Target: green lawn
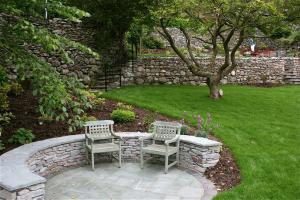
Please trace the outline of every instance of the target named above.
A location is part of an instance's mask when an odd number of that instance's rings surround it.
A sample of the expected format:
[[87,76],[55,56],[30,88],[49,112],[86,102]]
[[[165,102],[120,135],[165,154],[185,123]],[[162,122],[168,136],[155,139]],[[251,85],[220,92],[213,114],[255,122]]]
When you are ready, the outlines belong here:
[[[300,199],[300,87],[256,88],[252,87],[232,86],[223,86],[225,97],[218,101],[214,101],[208,98],[208,89],[205,87],[189,86],[136,86],[116,90],[105,93],[103,97],[119,100],[145,108],[157,111],[161,113],[172,117],[179,118],[184,110],[191,114],[205,114],[208,112],[212,113],[214,120],[222,125],[222,128],[217,130],[216,134],[232,151],[240,167],[242,180],[240,185],[229,191],[221,193],[215,199],[245,199],[249,200],[268,199],[291,200],[296,199]],[[191,117],[189,120],[194,123]]]

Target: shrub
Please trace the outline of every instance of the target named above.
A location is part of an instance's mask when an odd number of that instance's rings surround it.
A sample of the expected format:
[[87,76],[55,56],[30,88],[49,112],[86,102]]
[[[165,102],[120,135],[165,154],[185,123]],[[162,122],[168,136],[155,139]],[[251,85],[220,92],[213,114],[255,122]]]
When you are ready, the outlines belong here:
[[3,125],[8,124],[13,116],[12,113],[8,112],[9,104],[8,97],[8,93],[11,89],[11,85],[4,82],[5,80],[6,82],[6,75],[4,69],[3,69],[0,64],[0,136],[1,134]]
[[146,115],[145,116],[142,121],[142,125],[148,127],[148,132],[150,133],[154,131],[154,126],[153,128],[152,124],[156,119],[158,117],[158,113],[156,112],[152,112]]
[[214,124],[212,121],[212,117],[210,113],[207,113],[207,119],[202,118],[200,114],[196,116],[194,116],[194,118],[197,122],[197,129],[194,134],[195,136],[200,137],[207,137],[208,134],[212,134],[214,130],[215,129],[220,127],[220,125],[218,124]]
[[142,121],[142,125],[144,126],[148,126],[148,128],[151,124],[152,123],[154,122],[158,115],[158,113],[154,112],[152,112],[146,115],[145,116]]
[[7,81],[7,76],[4,68],[1,64],[0,67],[0,85],[5,82]]
[[133,111],[127,110],[117,109],[112,112],[111,116],[114,122],[115,121],[117,123],[123,123],[130,122],[134,121],[135,117],[135,113]]
[[91,102],[92,106],[102,106],[105,100],[96,95],[96,93],[93,93],[87,90],[84,90],[82,91],[84,95],[88,98],[89,101]]
[[12,136],[9,140],[10,143],[23,144],[31,143],[35,137],[35,135],[31,132],[33,131],[23,128],[19,128]]
[[98,98],[101,98],[103,94],[104,93],[100,91],[96,91],[92,93]]
[[293,39],[291,43],[291,44],[295,44],[300,41],[300,31],[299,31],[295,33],[294,33],[292,37]]
[[43,115],[44,116],[40,116],[38,117],[39,121],[48,121],[49,122],[54,120],[51,116]]
[[183,135],[188,135],[189,131],[189,127],[187,125],[183,125],[181,128],[181,130],[180,134]]
[[95,121],[98,119],[96,117],[92,116],[88,116],[85,114],[82,118],[82,119],[84,122],[91,121]]
[[286,38],[290,36],[292,34],[291,30],[287,27],[280,27],[276,28],[272,31],[271,36],[271,38],[276,39],[282,38]]
[[38,117],[39,125],[43,125],[45,121],[47,123],[48,121],[48,123],[52,121],[54,121],[53,117],[47,115],[43,115]]
[[197,129],[194,134],[194,136],[198,137],[202,137],[206,138],[208,134],[206,130],[204,129]]
[[10,94],[17,95],[18,95],[23,92],[23,90],[22,86],[18,83],[11,83],[10,88]]
[[[197,128],[195,132],[194,131],[194,136],[199,137],[207,137],[208,135],[213,133],[215,129],[220,127],[220,125],[212,122],[212,117],[210,113],[207,113],[207,117],[206,121],[199,113],[199,115],[195,115],[192,117],[196,120],[197,124]],[[183,115],[181,121],[180,121],[183,125],[181,129],[181,134],[183,135],[187,135],[189,131],[189,127],[185,124],[186,119],[188,116],[187,112],[183,112]]]
[[125,104],[121,102],[120,101],[117,105],[117,109],[125,110],[132,111],[133,111],[133,107],[130,105]]
[[14,115],[10,112],[3,112],[5,113],[0,113],[0,125],[3,124],[8,124],[10,121],[12,117],[13,119]]
[[7,95],[11,88],[11,86],[9,84],[3,83],[4,84],[0,84],[0,111],[3,111],[1,112],[8,110],[9,104],[8,100],[8,96]]
[[160,49],[164,48],[164,44],[163,41],[152,36],[148,36],[144,38],[143,39],[143,45],[145,48],[152,49]]

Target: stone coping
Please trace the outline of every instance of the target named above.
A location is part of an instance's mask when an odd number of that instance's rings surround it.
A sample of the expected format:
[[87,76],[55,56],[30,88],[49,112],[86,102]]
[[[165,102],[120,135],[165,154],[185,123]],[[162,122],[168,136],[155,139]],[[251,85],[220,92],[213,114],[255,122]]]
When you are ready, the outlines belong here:
[[[52,147],[64,144],[71,143],[84,140],[84,133],[79,135],[74,135],[66,136],[39,141],[24,145],[10,151],[0,156],[0,187],[1,187],[9,191],[13,191],[33,185],[42,183],[46,182],[46,178],[40,176],[31,172],[26,162],[32,155],[42,150]],[[223,145],[219,142],[213,141],[205,138],[201,138],[192,136],[182,135],[180,139],[184,142],[190,143],[201,146],[218,146]],[[133,138],[142,137],[148,135],[148,133],[140,132],[118,132],[116,134],[122,137],[127,138]]]
[[[299,60],[300,58],[298,57],[274,57],[262,56],[259,56],[255,57],[237,57],[237,60]],[[146,56],[141,58],[142,60],[153,59],[172,59],[179,60],[181,59],[175,56]],[[203,57],[194,57],[197,59],[210,59],[210,57],[205,56]],[[217,59],[221,59],[225,57],[219,56],[217,56]]]

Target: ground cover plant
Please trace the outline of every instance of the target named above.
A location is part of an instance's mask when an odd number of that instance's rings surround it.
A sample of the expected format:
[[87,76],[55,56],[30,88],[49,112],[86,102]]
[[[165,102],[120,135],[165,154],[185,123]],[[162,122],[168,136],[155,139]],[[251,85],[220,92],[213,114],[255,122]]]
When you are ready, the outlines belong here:
[[[299,131],[300,127],[300,87],[292,86],[269,88],[263,88],[240,86],[224,86],[226,90],[226,96],[219,101],[209,100],[205,87],[189,86],[135,86],[112,91],[104,94],[104,97],[120,100],[128,103],[159,112],[166,115],[180,119],[183,111],[185,111],[191,116],[199,113],[204,116],[207,112],[212,114],[215,120],[222,125],[222,128],[216,130],[214,134],[218,137],[222,139],[223,143],[229,147],[233,153],[241,170],[241,184],[229,191],[218,194],[217,199],[298,199],[300,195],[299,187],[300,185],[300,155],[299,151],[300,139]],[[191,117],[186,120],[196,125],[196,120]]]

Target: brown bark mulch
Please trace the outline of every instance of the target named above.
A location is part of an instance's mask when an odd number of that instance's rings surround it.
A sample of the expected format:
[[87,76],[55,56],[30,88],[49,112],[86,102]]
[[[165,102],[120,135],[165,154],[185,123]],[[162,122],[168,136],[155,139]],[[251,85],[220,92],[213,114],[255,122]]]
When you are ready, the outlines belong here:
[[230,189],[239,184],[241,179],[240,176],[240,171],[236,163],[232,154],[228,148],[224,146],[223,146],[222,150],[220,153],[220,159],[218,163],[213,167],[207,169],[204,174],[206,177],[214,183],[218,191],[225,191]]
[[[11,144],[7,142],[13,133],[19,128],[24,128],[32,130],[36,137],[35,141],[42,140],[50,138],[83,133],[83,129],[80,129],[72,133],[68,133],[68,126],[62,122],[45,122],[41,125],[39,122],[39,114],[37,110],[38,101],[28,90],[17,96],[13,96],[9,98],[10,106],[10,110],[15,117],[14,117],[9,125],[5,126],[1,137],[0,138],[5,144],[5,150],[0,151],[0,155],[19,146],[15,144]],[[231,153],[227,147],[223,147],[220,160],[216,166],[208,169],[205,173],[206,177],[215,183],[216,186],[219,191],[225,191],[240,183],[240,175],[238,167]],[[153,114],[153,112],[139,108],[134,107],[134,111],[136,115],[136,119],[133,122],[124,124],[115,124],[114,127],[115,131],[133,132],[136,131],[146,132],[148,129],[148,121],[154,117],[158,120],[173,121],[173,119],[157,114]],[[117,102],[109,100],[106,100],[103,106],[88,111],[88,116],[93,116],[100,120],[107,119],[111,119],[110,114],[117,106]],[[213,139],[218,139],[211,136],[209,137]]]

